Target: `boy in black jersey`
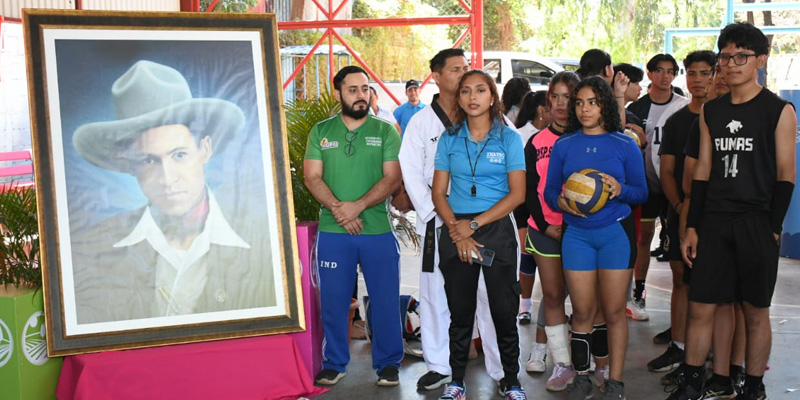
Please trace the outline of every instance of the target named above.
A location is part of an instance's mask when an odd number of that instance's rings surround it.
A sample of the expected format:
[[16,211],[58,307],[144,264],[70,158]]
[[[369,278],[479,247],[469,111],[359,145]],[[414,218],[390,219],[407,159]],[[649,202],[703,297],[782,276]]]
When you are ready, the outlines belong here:
[[733,23],[723,29],[718,40],[718,63],[732,92],[705,104],[700,119],[700,153],[694,175],[686,236],[681,247],[685,261],[693,268],[689,294],[690,302],[684,370],[686,380],[669,400],[702,398],[703,365],[710,346],[714,314],[717,304],[741,302],[747,323],[746,373],[743,399],[767,399],[762,380],[771,345],[769,308],[776,280],[778,261],[778,238],[791,197],[795,179],[795,152],[794,145],[797,122],[792,106],[757,83],[757,72],[766,64],[769,48],[768,40],[760,30],[747,23]]

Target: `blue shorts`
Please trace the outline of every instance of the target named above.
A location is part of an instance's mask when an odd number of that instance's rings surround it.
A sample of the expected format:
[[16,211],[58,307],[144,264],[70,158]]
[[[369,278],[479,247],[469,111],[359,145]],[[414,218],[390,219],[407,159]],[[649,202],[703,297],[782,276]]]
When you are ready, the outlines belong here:
[[590,271],[601,269],[621,270],[633,268],[636,255],[636,242],[633,217],[629,216],[615,223],[605,227],[588,229],[564,225],[562,240],[562,264],[564,269],[576,271]]

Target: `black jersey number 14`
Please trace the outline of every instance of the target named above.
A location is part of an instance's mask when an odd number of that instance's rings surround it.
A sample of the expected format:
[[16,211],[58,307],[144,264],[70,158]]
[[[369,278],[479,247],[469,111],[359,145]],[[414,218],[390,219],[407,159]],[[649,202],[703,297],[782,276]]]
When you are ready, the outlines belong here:
[[724,178],[728,178],[729,176],[735,178],[738,173],[737,160],[738,162],[738,154],[734,154],[731,156],[730,154],[726,154],[722,159],[725,165],[724,172]]

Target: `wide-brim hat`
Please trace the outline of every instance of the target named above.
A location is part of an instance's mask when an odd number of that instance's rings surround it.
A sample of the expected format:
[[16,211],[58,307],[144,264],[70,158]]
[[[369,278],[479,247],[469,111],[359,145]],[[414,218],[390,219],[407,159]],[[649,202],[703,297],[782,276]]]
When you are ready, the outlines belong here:
[[127,160],[120,155],[126,150],[121,144],[129,144],[134,137],[144,131],[155,127],[178,124],[187,126],[192,133],[201,137],[210,136],[215,153],[221,151],[233,136],[241,132],[245,122],[244,114],[238,106],[229,101],[213,98],[193,98],[188,83],[181,73],[171,67],[144,60],[137,62],[124,74],[114,82],[111,89],[117,120],[89,123],[79,127],[73,137],[73,144],[80,156],[96,166],[109,170],[128,173]]

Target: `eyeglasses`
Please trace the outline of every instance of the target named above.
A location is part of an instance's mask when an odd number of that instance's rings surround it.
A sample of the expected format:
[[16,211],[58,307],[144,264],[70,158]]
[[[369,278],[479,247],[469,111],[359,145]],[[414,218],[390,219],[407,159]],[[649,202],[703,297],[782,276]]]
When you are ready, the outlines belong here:
[[355,148],[352,142],[356,139],[358,132],[350,131],[348,131],[345,136],[345,139],[347,143],[344,148],[345,154],[348,157],[352,156],[355,152]]
[[748,62],[749,57],[756,57],[759,55],[753,54],[740,52],[732,55],[723,53],[719,53],[717,56],[717,61],[718,65],[723,66],[729,65],[730,60],[733,59],[735,65],[739,66],[744,65]]

